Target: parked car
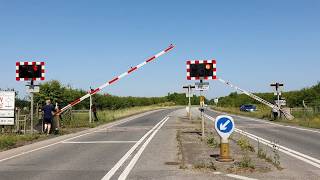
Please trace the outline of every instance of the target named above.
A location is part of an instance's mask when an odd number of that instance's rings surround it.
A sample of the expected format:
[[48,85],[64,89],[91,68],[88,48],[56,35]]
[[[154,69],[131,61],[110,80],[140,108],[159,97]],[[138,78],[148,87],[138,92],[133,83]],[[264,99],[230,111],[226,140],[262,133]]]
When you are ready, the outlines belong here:
[[240,107],[240,111],[251,112],[258,110],[257,109],[255,105],[251,105],[249,104],[247,105],[243,105]]

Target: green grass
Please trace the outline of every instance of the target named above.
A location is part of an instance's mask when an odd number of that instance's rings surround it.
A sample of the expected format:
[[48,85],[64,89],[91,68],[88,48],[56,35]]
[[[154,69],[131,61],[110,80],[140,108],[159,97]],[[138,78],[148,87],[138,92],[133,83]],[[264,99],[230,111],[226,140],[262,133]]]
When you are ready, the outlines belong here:
[[[316,114],[299,112],[300,113],[294,113],[295,118],[292,120],[288,120],[284,118],[279,119],[274,122],[277,122],[283,123],[291,125],[307,127],[314,128],[320,128],[320,114]],[[258,111],[252,112],[244,112],[239,110],[239,108],[233,107],[219,107],[211,106],[212,109],[228,113],[240,115],[262,119],[271,120],[271,109],[265,106],[257,106]]]
[[257,111],[252,112],[248,112],[240,111],[241,110],[237,107],[220,107],[212,106],[211,108],[215,110],[216,110],[220,111],[234,114],[241,115],[249,117],[253,117],[263,119],[271,119],[271,112],[270,108],[263,106],[257,106]]
[[9,149],[15,147],[21,146],[25,144],[26,143],[34,141],[39,139],[45,137],[45,135],[35,134],[31,135],[31,134],[26,135],[22,135],[6,134],[1,134],[0,137],[0,151]]
[[161,105],[154,105],[150,106],[145,106],[128,108],[116,110],[108,110],[98,111],[97,114],[99,121],[97,121],[90,123],[89,120],[89,114],[87,113],[73,113],[72,118],[73,119],[64,119],[63,122],[63,126],[66,128],[72,128],[91,127],[95,127],[99,125],[114,121],[121,118],[128,117],[128,116],[148,111],[153,110],[164,108],[166,108],[169,106]]

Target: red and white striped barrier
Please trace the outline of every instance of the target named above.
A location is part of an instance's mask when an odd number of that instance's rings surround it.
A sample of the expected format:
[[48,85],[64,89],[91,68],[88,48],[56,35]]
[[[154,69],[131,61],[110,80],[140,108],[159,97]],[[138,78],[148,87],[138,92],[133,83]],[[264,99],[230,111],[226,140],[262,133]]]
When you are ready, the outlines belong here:
[[171,44],[169,47],[162,51],[151,57],[145,61],[141,63],[136,66],[131,68],[127,71],[123,73],[109,81],[97,88],[93,90],[92,90],[85,95],[75,100],[66,106],[61,109],[57,114],[60,114],[66,110],[74,106],[92,95],[96,94],[104,88],[116,82],[122,78],[130,74],[148,63],[154,60],[160,56],[163,55],[174,48],[174,45]]

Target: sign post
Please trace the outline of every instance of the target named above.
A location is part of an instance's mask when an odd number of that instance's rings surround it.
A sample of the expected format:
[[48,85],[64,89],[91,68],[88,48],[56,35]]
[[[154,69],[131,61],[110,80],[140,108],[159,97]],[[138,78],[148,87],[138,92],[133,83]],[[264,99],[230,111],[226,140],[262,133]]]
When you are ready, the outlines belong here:
[[39,86],[40,85],[34,85],[34,81],[32,80],[31,79],[30,85],[25,85],[27,86],[27,90],[30,94],[31,107],[30,112],[30,117],[31,125],[30,123],[31,129],[31,133],[32,135],[34,130],[33,127],[34,111],[34,93],[38,93],[40,89]]
[[233,160],[230,155],[229,146],[229,141],[228,139],[234,130],[235,126],[233,118],[229,116],[225,115],[221,115],[217,117],[215,121],[215,128],[220,137],[220,155],[218,159],[217,160],[221,162],[228,162],[233,161]]
[[183,86],[183,88],[187,89],[188,104],[188,106],[187,110],[188,108],[187,113],[190,121],[191,119],[191,101],[192,93],[192,89],[196,87],[195,86],[189,85],[187,86]]
[[209,83],[207,82],[203,82],[203,80],[207,80],[211,79],[213,80],[217,79],[216,74],[216,60],[212,59],[214,60],[200,60],[188,61],[186,62],[187,74],[187,80],[200,80],[200,82],[195,83],[196,87],[196,90],[200,91],[200,106],[202,130],[202,138],[203,140],[205,136],[204,131],[205,126],[204,121],[204,114],[203,116],[204,109],[205,99],[203,95],[203,91],[205,91],[209,89]]
[[[280,83],[276,82],[278,83],[270,84],[270,86],[275,88],[275,92],[274,93],[277,97],[277,101],[276,99],[275,103],[278,107],[280,110],[282,103],[280,102],[281,98],[280,100],[281,96],[281,89],[279,89],[285,85]],[[280,112],[279,110],[277,116],[280,117]]]
[[[202,133],[202,137],[203,141],[205,137],[205,133],[204,130],[205,132],[204,128],[205,130],[204,117],[204,109],[205,99],[203,95],[202,96],[203,90],[200,90],[200,105],[201,117]],[[199,81],[202,83],[202,80]]]

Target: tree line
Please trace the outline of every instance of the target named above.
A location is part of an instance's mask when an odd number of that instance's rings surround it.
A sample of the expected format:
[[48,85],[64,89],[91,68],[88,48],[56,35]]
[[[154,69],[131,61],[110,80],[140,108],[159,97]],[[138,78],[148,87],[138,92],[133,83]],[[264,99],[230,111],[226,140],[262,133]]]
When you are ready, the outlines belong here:
[[[122,97],[109,94],[102,94],[98,93],[92,96],[93,101],[98,109],[103,109],[114,110],[123,108],[127,108],[137,106],[144,106],[160,104],[168,103],[176,105],[188,105],[188,100],[185,95],[185,93],[170,93],[166,96],[160,97],[134,97],[130,96],[126,97]],[[50,99],[53,104],[58,103],[60,107],[64,107],[74,100],[83,96],[88,93],[85,90],[72,88],[73,87],[63,85],[63,84],[56,80],[45,82],[40,84],[40,92],[34,94],[34,100],[35,104],[37,103],[41,106],[45,104],[45,100]],[[73,109],[89,109],[89,98],[80,103],[74,106]],[[16,98],[16,106],[21,107],[26,107],[30,105],[29,101]],[[192,104],[199,104],[199,98],[196,96],[190,99],[192,100]]]
[[[320,106],[320,83],[319,81],[316,85],[296,91],[282,92],[282,96],[286,101],[287,106],[290,107],[303,107],[303,100],[307,106]],[[227,107],[239,107],[244,104],[262,104],[257,101],[244,94],[240,94],[236,92],[231,92],[228,96],[222,97],[219,98],[218,106]],[[276,98],[276,96],[272,93],[253,93],[256,95],[268,101],[273,103]],[[213,99],[209,101],[209,104],[214,104],[214,100]]]

